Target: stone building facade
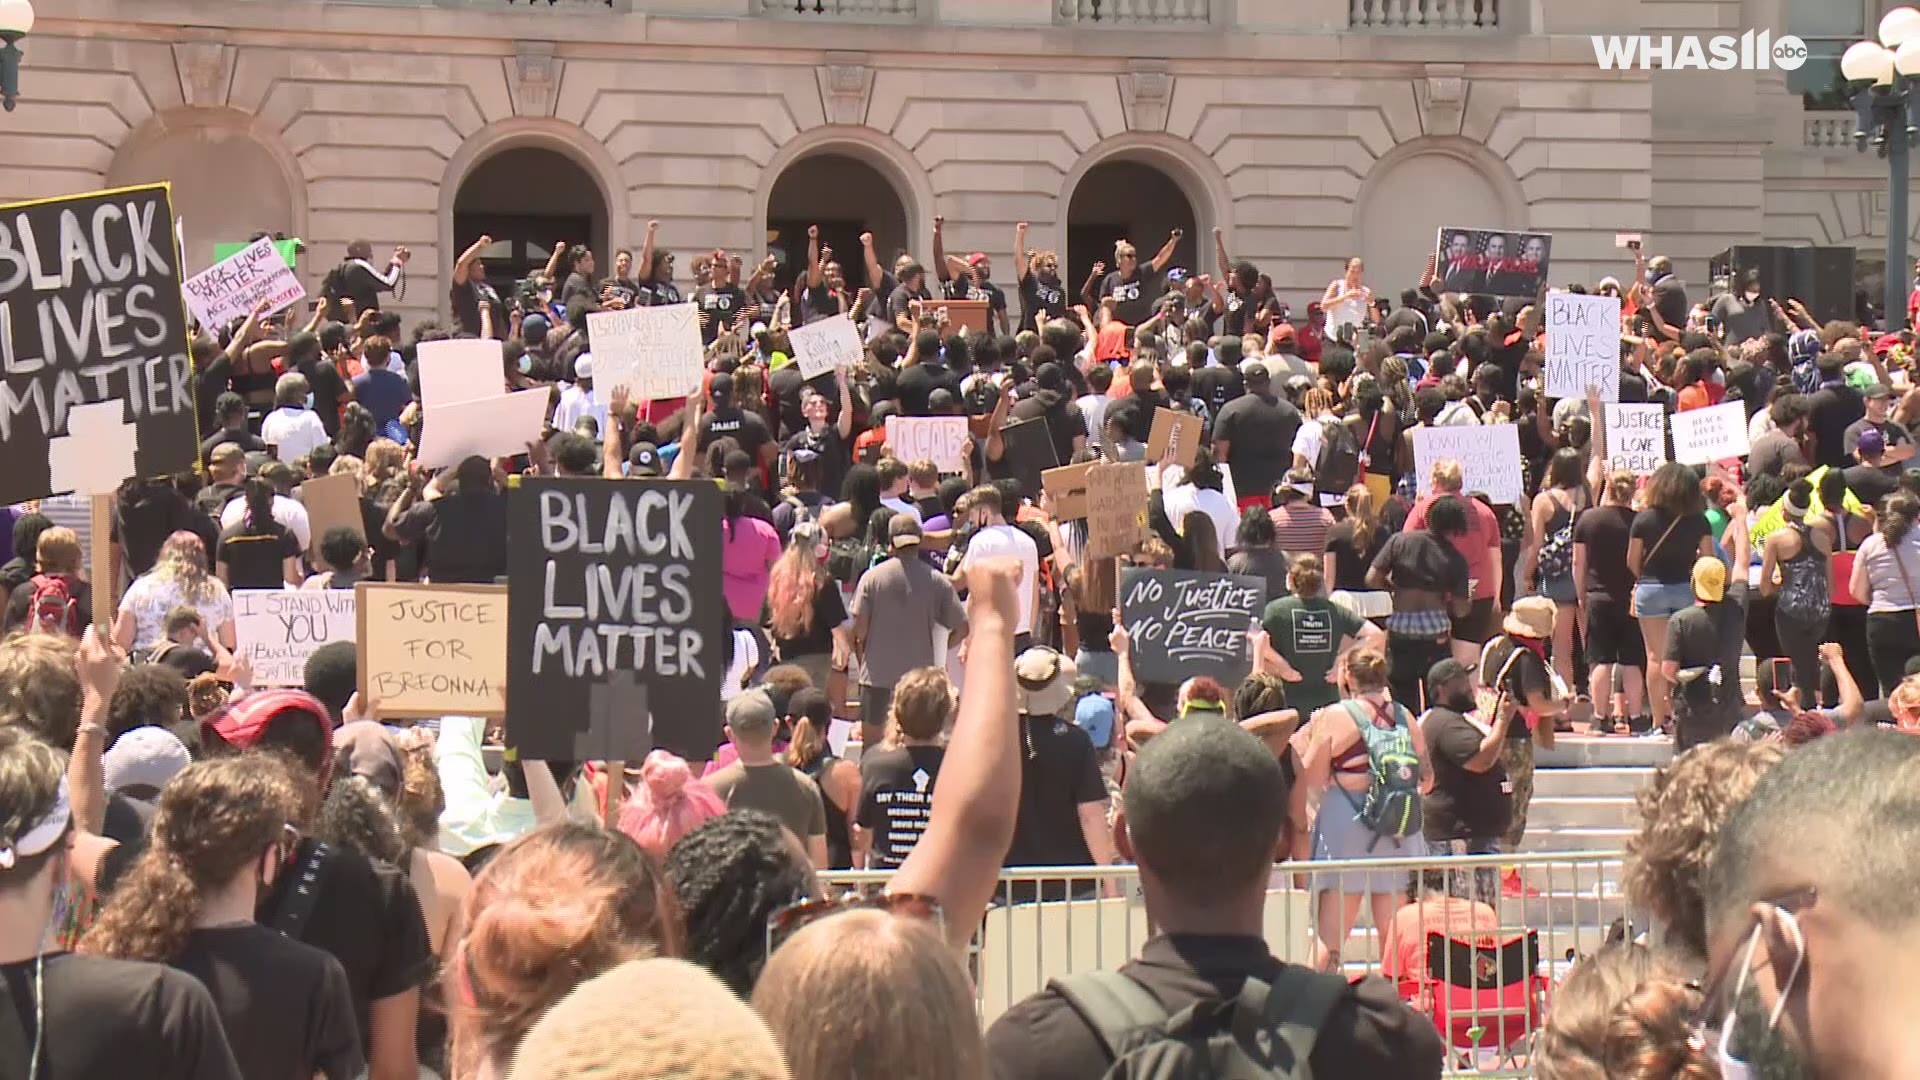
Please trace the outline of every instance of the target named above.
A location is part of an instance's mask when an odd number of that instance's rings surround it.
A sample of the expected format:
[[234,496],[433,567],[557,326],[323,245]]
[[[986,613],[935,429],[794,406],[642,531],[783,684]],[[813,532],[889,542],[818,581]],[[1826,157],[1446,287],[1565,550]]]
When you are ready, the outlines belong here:
[[1885,227],[1884,163],[1852,149],[1850,115],[1829,112],[1784,73],[1600,71],[1589,34],[1788,32],[1809,17],[1872,26],[1872,0],[555,0],[530,4],[491,0],[70,0],[45,6],[24,50],[19,109],[0,118],[0,202],[159,179],[172,181],[192,269],[210,261],[213,246],[266,228],[308,240],[302,271],[313,284],[354,238],[415,252],[400,310],[416,316],[443,309],[453,255],[485,231],[496,275],[541,263],[554,240],[590,241],[605,273],[613,248],[637,248],[651,219],[686,284],[691,255],[716,248],[795,257],[805,223],[819,222],[844,256],[864,227],[887,255],[905,247],[926,258],[933,217],[945,216],[949,252],[987,251],[1006,282],[1015,222],[1030,221],[1034,246],[1060,251],[1077,282],[1121,234],[1151,252],[1174,226],[1187,230],[1178,261],[1211,271],[1210,229],[1223,228],[1232,255],[1256,260],[1298,312],[1357,253],[1381,290],[1410,285],[1441,224],[1552,231],[1556,281],[1625,271],[1614,234],[1639,231],[1698,281],[1710,255],[1733,243],[1776,242],[1857,245],[1866,276],[1877,272]]

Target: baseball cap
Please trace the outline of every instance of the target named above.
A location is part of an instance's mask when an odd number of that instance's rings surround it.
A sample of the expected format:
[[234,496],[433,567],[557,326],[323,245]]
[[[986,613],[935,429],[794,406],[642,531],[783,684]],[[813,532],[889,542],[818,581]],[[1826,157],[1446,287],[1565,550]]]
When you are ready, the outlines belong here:
[[1270,381],[1270,374],[1264,363],[1257,361],[1249,361],[1241,366],[1241,372],[1244,380],[1248,382],[1261,383]]
[[546,316],[536,313],[530,313],[525,316],[521,323],[521,336],[524,341],[531,344],[543,343],[551,330],[551,324]]
[[573,369],[576,379],[591,379],[593,375],[593,361],[590,353],[583,353],[574,362]]
[[1692,582],[1695,595],[1702,602],[1720,602],[1724,597],[1727,581],[1726,565],[1717,556],[1705,556],[1697,559],[1692,571]]
[[1081,697],[1075,707],[1074,723],[1087,734],[1096,748],[1104,748],[1111,745],[1115,714],[1114,704],[1102,694],[1096,693]]
[[890,521],[888,530],[890,547],[895,550],[919,545],[923,538],[922,529],[910,514],[898,513]]
[[1440,661],[1431,666],[1427,675],[1427,687],[1429,701],[1438,699],[1438,689],[1448,683],[1471,674],[1470,669],[1459,661],[1449,658]]
[[1885,436],[1879,429],[1869,428],[1860,433],[1857,446],[1859,454],[1863,456],[1873,456],[1883,453],[1886,448]]
[[1275,344],[1283,342],[1293,342],[1297,340],[1297,332],[1291,323],[1281,322],[1272,330],[1271,339]]
[[761,689],[737,695],[727,702],[726,724],[737,732],[751,736],[770,731],[777,721],[776,710],[771,697]]
[[1185,281],[1189,276],[1189,272],[1185,268],[1177,267],[1172,267],[1166,273],[1166,280],[1170,283],[1179,283]]
[[966,262],[969,267],[977,266],[988,260],[988,256],[983,252],[976,251],[970,254],[967,258]]
[[379,722],[368,720],[349,722],[334,731],[333,740],[336,757],[336,770],[344,770],[344,774],[363,778],[375,789],[391,799],[397,798],[402,787],[403,767],[401,754],[394,736]]
[[1884,355],[1903,343],[1899,333],[1889,333],[1881,335],[1873,340],[1872,349],[1875,354]]
[[1073,700],[1073,684],[1078,672],[1071,659],[1051,648],[1034,646],[1016,658],[1015,671],[1022,714],[1039,717],[1059,717]]
[[633,445],[628,454],[629,475],[642,478],[655,478],[663,475],[662,463],[657,447],[650,443],[641,442]]
[[1863,396],[1868,399],[1889,399],[1892,395],[1890,388],[1885,384],[1879,381],[1876,376],[1873,381],[1862,388]]
[[214,447],[208,456],[209,463],[218,464],[224,464],[244,460],[245,452],[237,443],[229,442],[222,442]]
[[162,789],[173,777],[191,763],[190,753],[177,737],[166,728],[147,726],[132,729],[122,734],[102,756],[105,789],[110,793],[132,788]]

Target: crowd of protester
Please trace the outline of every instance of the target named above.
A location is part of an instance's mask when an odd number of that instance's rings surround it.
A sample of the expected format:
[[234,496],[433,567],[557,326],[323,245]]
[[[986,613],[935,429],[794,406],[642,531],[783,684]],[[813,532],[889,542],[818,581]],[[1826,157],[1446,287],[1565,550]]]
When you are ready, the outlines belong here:
[[[804,266],[702,252],[690,265],[708,372],[684,399],[644,401],[596,381],[587,312],[682,301],[654,224],[637,255],[558,245],[547,268],[512,283],[489,277],[480,236],[452,271],[451,320],[405,324],[380,306],[408,259],[398,248],[382,273],[357,243],[308,310],[199,329],[192,346],[204,461],[194,473],[128,480],[113,500],[111,568],[88,572],[91,522],[83,499],[11,508],[0,585],[0,1074],[40,1080],[128,1076],[200,1078],[947,1077],[1312,1076],[1437,1077],[1452,1053],[1406,981],[1426,969],[1431,920],[1493,935],[1518,875],[1445,859],[1521,850],[1538,749],[1570,734],[1672,737],[1680,754],[1642,794],[1625,884],[1660,933],[1610,944],[1559,982],[1528,1067],[1555,1078],[1901,1077],[1920,1064],[1899,996],[1920,855],[1911,804],[1920,762],[1920,469],[1907,470],[1920,420],[1911,337],[1815,320],[1744,278],[1697,304],[1661,257],[1591,287],[1623,298],[1618,399],[1683,411],[1740,400],[1752,422],[1750,456],[1640,475],[1607,466],[1601,396],[1551,399],[1542,384],[1542,299],[1441,293],[1433,271],[1388,303],[1353,259],[1297,324],[1265,276],[1215,238],[1217,268],[1172,266],[1177,233],[1147,259],[1123,241],[1070,301],[1057,256],[1015,236],[1012,285],[1002,290],[987,254],[948,255],[937,218],[929,261],[864,249],[844,264],[810,232]],[[525,760],[478,716],[384,725],[347,641],[314,652],[301,689],[256,687],[235,628],[233,589],[347,589],[364,579],[489,584],[506,574],[508,478],[541,473],[723,484],[724,603],[735,629],[711,754],[607,764]],[[967,948],[989,906],[1117,894],[1116,864],[1132,866],[1155,934],[1119,972],[1058,981],[980,1027]],[[1243,683],[1143,681],[1114,595],[1121,566],[1240,573],[1268,586]],[[421,470],[416,346],[455,335],[501,341],[500,387],[551,391],[551,427],[524,455]],[[1036,419],[1061,463],[1141,462],[1151,478],[1143,535],[1120,559],[1091,559],[1086,520],[1067,517],[1004,431]],[[1516,426],[1524,499],[1496,505],[1455,459],[1415,467],[1420,427]],[[1275,957],[1263,926],[1275,864],[1312,861],[1313,964]],[[963,415],[971,431],[957,474],[889,452],[887,418]],[[787,330],[847,315],[867,347],[853,367],[803,379]],[[337,474],[359,485],[363,523],[314,536],[300,482]],[[1146,454],[1158,411],[1198,419],[1202,445],[1185,467]],[[1381,977],[1350,978],[1346,949],[1363,905],[1379,935]],[[883,890],[829,891],[818,875],[854,867],[890,871]],[[1425,872],[1339,872],[1349,859],[1431,857]],[[955,325],[952,300],[985,301],[985,331]],[[1002,867],[1075,868],[1044,882],[1002,882]],[[114,593],[112,625],[93,625],[94,592]]]

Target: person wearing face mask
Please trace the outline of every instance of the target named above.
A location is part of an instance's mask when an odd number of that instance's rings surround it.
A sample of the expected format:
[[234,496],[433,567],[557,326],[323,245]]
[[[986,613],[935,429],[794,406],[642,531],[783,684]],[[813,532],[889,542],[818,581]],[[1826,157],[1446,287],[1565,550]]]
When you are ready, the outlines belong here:
[[1920,741],[1902,733],[1867,729],[1828,736],[1796,750],[1758,779],[1749,797],[1731,812],[1712,853],[1704,888],[1708,951],[1700,1043],[1715,1050],[1724,1077],[1808,1077],[1817,1080],[1889,1080],[1920,1075],[1920,1028],[1911,1022],[1907,985],[1920,942],[1913,897],[1920,892],[1920,818],[1909,809],[1920,772]]
[[1789,328],[1777,316],[1772,305],[1763,297],[1757,270],[1748,270],[1742,274],[1735,288],[1717,298],[1709,310],[1709,318],[1715,320],[1726,346],[1734,349],[1749,340],[1763,337],[1770,332],[1786,332]]
[[261,427],[261,438],[273,447],[277,460],[291,463],[310,453],[314,448],[331,441],[323,424],[313,409],[313,396],[307,379],[300,374],[291,372],[280,376],[275,387],[275,409],[264,418]]
[[[1420,719],[1434,775],[1434,787],[1423,799],[1423,828],[1430,850],[1436,853],[1464,856],[1496,853],[1513,817],[1513,786],[1501,759],[1517,709],[1495,709],[1491,724],[1476,715],[1477,702],[1472,670],[1454,659],[1446,659],[1434,664],[1427,674],[1428,700],[1434,703]],[[1495,872],[1489,867],[1475,871],[1472,897],[1492,903],[1496,894]]]

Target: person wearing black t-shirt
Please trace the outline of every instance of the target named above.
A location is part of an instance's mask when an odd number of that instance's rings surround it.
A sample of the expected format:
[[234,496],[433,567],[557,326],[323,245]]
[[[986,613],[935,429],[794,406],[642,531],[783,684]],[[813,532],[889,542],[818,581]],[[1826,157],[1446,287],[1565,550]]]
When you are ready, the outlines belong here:
[[384,271],[376,271],[372,264],[372,246],[367,240],[356,240],[348,246],[345,260],[333,274],[339,296],[352,302],[355,317],[367,311],[380,311],[380,293],[395,292],[400,286],[406,265],[410,258],[410,250],[403,246],[396,246]]
[[1846,443],[1846,430],[1866,415],[1865,399],[1860,392],[1847,384],[1844,373],[1847,360],[1843,354],[1829,352],[1820,355],[1816,362],[1821,382],[1819,388],[1810,399],[1809,426],[1814,437],[1814,467],[1844,468],[1852,463]]
[[1695,558],[1715,556],[1712,528],[1704,513],[1705,501],[1697,478],[1689,466],[1671,462],[1656,471],[1645,492],[1647,508],[1637,513],[1628,536],[1627,564],[1638,578],[1632,595],[1633,613],[1640,623],[1648,655],[1648,685],[1652,716],[1661,725],[1670,716],[1669,689],[1658,662],[1666,654],[1668,619],[1696,602],[1691,580]]
[[908,672],[894,688],[890,715],[903,741],[862,756],[860,763],[861,793],[853,818],[857,826],[853,838],[856,861],[864,857],[868,869],[898,869],[925,831],[932,810],[934,791],[945,752],[940,740],[953,703],[953,691],[942,669],[929,667]]
[[1022,222],[1016,226],[1015,269],[1021,304],[1021,328],[1034,327],[1042,312],[1047,320],[1065,318],[1069,313],[1064,285],[1059,276],[1059,262],[1057,254],[1051,251],[1031,252],[1027,247],[1028,223]]
[[427,543],[426,565],[429,578],[436,583],[492,584],[506,573],[506,497],[494,487],[491,464],[478,455],[467,458],[453,471],[452,490],[447,493],[444,472],[422,487],[416,474],[391,505],[381,531],[389,539],[405,545]]
[[466,336],[481,337],[483,328],[481,313],[483,307],[489,312],[492,338],[505,339],[510,331],[507,306],[496,290],[487,281],[482,252],[493,243],[491,236],[482,235],[460,255],[453,271],[450,292],[451,310],[460,329]]
[[886,313],[889,324],[898,325],[910,314],[914,301],[925,301],[932,298],[927,290],[925,269],[917,263],[910,263],[901,269],[899,283],[888,295]]
[[[209,990],[189,975],[161,965],[47,950],[47,930],[55,916],[56,896],[68,871],[67,851],[74,829],[62,754],[21,725],[0,725],[0,835],[8,857],[0,872],[0,1006],[0,1029],[0,1076],[30,1080],[99,1080],[124,1077],[145,1080],[241,1080]],[[93,645],[83,646],[81,665],[111,665],[112,661]]]
[[933,258],[936,275],[942,286],[942,295],[949,300],[987,301],[988,305],[988,331],[1006,335],[1010,334],[1005,293],[990,281],[991,259],[983,252],[975,252],[963,259],[945,253],[943,231],[944,217],[935,215],[933,235]]
[[634,261],[632,253],[624,248],[615,252],[613,275],[600,283],[599,296],[603,303],[617,303],[623,307],[644,306],[642,285],[633,277]]
[[906,362],[896,377],[895,385],[902,415],[912,417],[930,416],[930,397],[934,390],[943,388],[949,390],[956,400],[961,396],[961,379],[942,361],[940,335],[932,330],[921,330],[916,334]]
[[1183,234],[1183,230],[1175,229],[1157,253],[1145,265],[1138,261],[1136,248],[1125,239],[1115,244],[1115,268],[1100,281],[1097,294],[1086,298],[1088,308],[1097,307],[1100,300],[1110,296],[1114,298],[1116,317],[1127,326],[1138,326],[1150,317],[1160,296],[1162,274]]
[[290,529],[275,520],[272,511],[276,492],[267,480],[257,477],[248,480],[243,491],[247,504],[242,520],[221,532],[214,561],[220,578],[230,589],[271,590],[299,583],[303,575],[300,569],[301,545]]
[[723,252],[715,252],[712,262],[712,279],[710,284],[697,290],[693,295],[700,321],[703,343],[711,345],[718,335],[731,329],[746,302],[745,293],[734,283],[730,261]]
[[246,402],[238,393],[224,392],[217,398],[215,406],[219,426],[201,441],[200,452],[203,460],[210,458],[213,450],[222,443],[232,443],[244,452],[266,452],[267,444],[248,429],[248,412]]
[[[1015,662],[1024,753],[1019,808],[1014,835],[1002,865],[1012,867],[1107,865],[1115,859],[1106,819],[1108,797],[1097,754],[1088,735],[1064,716],[1076,699],[1072,686],[1078,673],[1070,659],[1051,649],[1035,646],[1018,655]],[[1051,879],[1002,889],[1014,901],[1065,899],[1070,885],[1076,894],[1091,891],[1094,881]]]
[[[1427,676],[1428,698],[1432,705],[1421,721],[1435,780],[1433,790],[1423,798],[1423,830],[1432,850],[1457,855],[1497,854],[1501,839],[1509,828],[1513,809],[1513,788],[1501,760],[1514,710],[1499,709],[1490,723],[1470,715],[1478,709],[1471,669],[1450,658],[1436,663]],[[1491,871],[1474,876],[1486,879],[1479,898],[1492,900]]]

